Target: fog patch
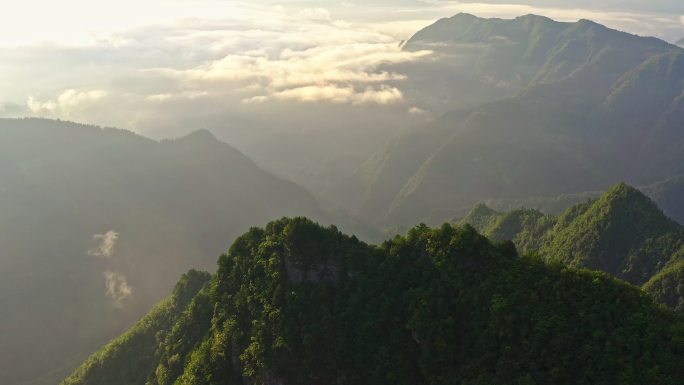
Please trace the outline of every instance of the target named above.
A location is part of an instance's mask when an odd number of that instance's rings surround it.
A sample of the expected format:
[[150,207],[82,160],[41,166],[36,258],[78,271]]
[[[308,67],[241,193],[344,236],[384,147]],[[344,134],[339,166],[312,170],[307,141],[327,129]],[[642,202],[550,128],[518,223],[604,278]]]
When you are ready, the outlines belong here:
[[125,276],[111,271],[104,272],[105,280],[105,296],[111,300],[117,306],[121,306],[125,300],[131,297],[133,293],[133,288],[129,285]]
[[111,230],[103,234],[97,234],[93,235],[93,239],[98,242],[97,246],[93,248],[88,250],[87,254],[90,256],[110,258],[114,255],[116,243],[117,243],[120,234],[112,230]]

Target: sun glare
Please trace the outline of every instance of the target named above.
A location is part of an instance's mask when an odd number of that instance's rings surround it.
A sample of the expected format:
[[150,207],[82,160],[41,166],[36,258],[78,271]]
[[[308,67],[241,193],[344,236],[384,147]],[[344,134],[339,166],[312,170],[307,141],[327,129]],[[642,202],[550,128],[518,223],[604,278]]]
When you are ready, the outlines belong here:
[[16,46],[40,44],[78,45],[88,45],[109,38],[113,35],[147,25],[171,23],[186,19],[228,19],[241,17],[242,11],[238,2],[209,0],[191,1],[187,0],[169,1],[154,0],[150,1],[123,0],[111,1],[67,0],[62,1],[40,0],[27,0],[3,6],[0,12],[0,46]]

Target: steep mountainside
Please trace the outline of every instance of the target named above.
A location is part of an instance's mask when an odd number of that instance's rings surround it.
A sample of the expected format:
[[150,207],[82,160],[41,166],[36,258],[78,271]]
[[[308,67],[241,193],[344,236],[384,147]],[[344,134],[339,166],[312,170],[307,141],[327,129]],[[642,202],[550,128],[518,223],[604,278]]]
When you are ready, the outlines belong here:
[[[370,247],[331,228],[323,228],[305,219],[285,219],[269,224],[265,229],[255,228],[237,240],[219,262],[219,268],[209,288],[200,292],[171,328],[153,312],[133,329],[97,353],[62,384],[136,385],[155,384],[474,384],[577,384],[582,383],[679,384],[684,376],[684,320],[668,310],[655,305],[645,292],[602,274],[548,265],[534,259],[519,258],[510,243],[493,244],[470,227],[444,226],[437,231],[421,226],[378,247]],[[152,330],[157,330],[149,344],[160,349],[138,357],[134,367],[122,367],[116,358],[140,344],[143,335],[152,336]]]
[[639,191],[620,183],[597,199],[571,207],[558,216],[545,215],[538,211],[529,209],[520,209],[505,213],[500,213],[481,205],[476,208],[460,222],[471,224],[496,241],[512,240],[522,252],[538,252],[548,260],[572,266],[601,270],[636,284],[642,284],[651,278],[670,261],[672,257],[684,244],[684,229],[678,224],[666,217],[655,204]]
[[[155,306],[145,317],[124,334],[111,342],[92,356],[75,372],[74,377],[98,377],[97,384],[108,384],[145,383],[147,377],[155,368],[154,363],[160,359],[160,353],[159,345],[164,343],[177,324],[182,324],[207,295],[207,289],[200,293],[203,288],[207,286],[211,278],[209,273],[192,270],[182,276],[180,280],[176,285],[171,296]],[[208,328],[207,324],[200,324],[195,327]]]
[[553,235],[548,244],[541,248],[541,252],[573,266],[583,266],[595,270],[601,270],[635,283],[640,284],[644,282],[663,266],[684,243],[684,231],[682,227],[663,215],[656,205],[640,192],[620,183],[594,202],[576,206],[562,214],[553,229]]
[[156,142],[122,130],[106,129],[56,121],[27,119],[0,121],[0,295],[0,330],[12,332],[0,334],[0,384],[54,383],[97,347],[137,319],[169,291],[176,279],[189,268],[212,269],[217,255],[232,239],[252,226],[285,215],[307,215],[326,220],[313,197],[300,187],[265,172],[232,147],[217,140],[207,131],[199,131],[179,139]]
[[684,246],[678,253],[674,255],[670,262],[644,285],[644,289],[650,294],[659,302],[664,304],[676,310],[680,313],[684,314]]
[[[462,67],[448,66],[449,75],[477,79],[476,85],[452,85],[446,74],[440,81],[455,93],[477,94],[482,87],[495,87],[497,91],[457,113],[446,114],[426,127],[401,132],[359,169],[347,182],[363,194],[338,198],[361,215],[370,206],[369,219],[384,224],[411,224],[433,210],[458,209],[489,199],[518,199],[602,190],[622,179],[634,185],[645,185],[684,173],[684,133],[681,128],[684,121],[684,50],[656,39],[640,37],[612,30],[592,22],[562,23],[532,15],[511,20],[487,19],[461,14],[449,19],[443,19],[417,33],[403,48],[408,50],[433,49],[434,62],[457,61],[464,55],[470,64]],[[448,95],[440,95],[441,100],[450,100]],[[412,146],[418,136],[419,144]]]

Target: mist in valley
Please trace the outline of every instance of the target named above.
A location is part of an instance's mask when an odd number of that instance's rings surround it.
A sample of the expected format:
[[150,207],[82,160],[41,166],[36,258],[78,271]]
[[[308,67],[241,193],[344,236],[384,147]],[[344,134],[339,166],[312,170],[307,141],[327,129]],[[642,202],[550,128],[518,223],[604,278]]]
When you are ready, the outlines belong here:
[[[126,331],[172,292],[178,296],[155,307],[148,323],[159,349],[139,360],[144,369],[127,369],[119,384],[171,383],[172,376],[156,365],[164,344],[172,347],[173,324],[187,306],[209,295],[208,275],[182,275],[192,268],[214,274],[212,296],[219,290],[222,254],[236,255],[253,239],[254,262],[271,246],[286,255],[299,238],[289,224],[266,224],[284,217],[305,217],[335,230],[309,242],[334,242],[311,248],[333,260],[348,252],[379,256],[382,242],[404,234],[416,224],[470,226],[486,236],[542,258],[545,262],[603,271],[644,289],[656,300],[682,313],[683,294],[678,291],[684,246],[684,52],[684,6],[678,1],[423,1],[372,1],[368,2],[171,0],[102,2],[31,0],[9,6],[0,15],[0,384],[15,385],[109,383],[93,367],[123,371],[108,353],[91,354]],[[635,222],[645,225],[616,230],[610,224]],[[226,299],[211,299],[217,318]],[[302,273],[304,284],[327,282]],[[272,269],[273,260],[246,270]],[[139,333],[135,327],[113,349]],[[235,243],[245,232],[256,238]],[[505,246],[487,253],[509,254]],[[222,327],[214,320],[210,335]],[[284,261],[286,276],[294,270]]]

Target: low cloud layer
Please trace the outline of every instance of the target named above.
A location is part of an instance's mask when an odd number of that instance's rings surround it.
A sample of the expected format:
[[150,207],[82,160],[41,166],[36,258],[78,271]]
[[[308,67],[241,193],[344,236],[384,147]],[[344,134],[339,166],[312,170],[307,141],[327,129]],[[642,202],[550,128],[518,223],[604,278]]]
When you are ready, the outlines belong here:
[[41,116],[46,115],[48,116],[53,115],[68,119],[79,114],[89,107],[93,106],[106,96],[107,92],[103,90],[83,90],[67,89],[60,94],[56,99],[52,100],[42,101],[38,100],[30,95],[27,100],[27,107],[30,114]]
[[[197,129],[188,125],[193,116],[212,116],[218,120],[230,122],[241,115],[257,119],[273,108],[288,111],[293,109],[276,105],[292,103],[322,103],[393,108],[418,116],[414,101],[406,100],[405,74],[385,70],[391,65],[425,59],[429,52],[404,52],[399,49],[399,42],[438,18],[467,11],[485,17],[514,17],[531,12],[566,21],[588,18],[630,32],[661,37],[674,41],[684,36],[681,20],[674,1],[651,7],[632,5],[622,7],[616,2],[521,1],[516,4],[506,1],[474,2],[429,0],[374,1],[364,2],[282,1],[277,4],[231,1],[173,1],[155,0],[144,4],[131,0],[94,5],[82,0],[66,0],[82,7],[84,17],[69,19],[70,25],[61,26],[60,18],[45,21],[45,31],[26,31],[20,41],[0,41],[0,116],[10,117],[26,115],[73,120],[132,129],[147,135],[163,137],[182,133],[168,131],[175,125],[185,130]],[[0,16],[0,24],[16,32],[5,36],[21,36],[23,26],[16,21],[32,15],[35,8],[58,11],[52,2],[31,0],[26,4]],[[70,36],[48,33],[55,30],[70,32]]]

